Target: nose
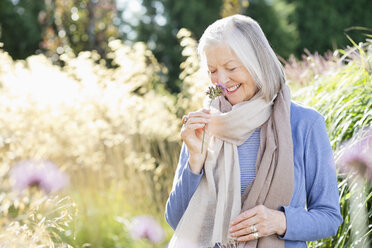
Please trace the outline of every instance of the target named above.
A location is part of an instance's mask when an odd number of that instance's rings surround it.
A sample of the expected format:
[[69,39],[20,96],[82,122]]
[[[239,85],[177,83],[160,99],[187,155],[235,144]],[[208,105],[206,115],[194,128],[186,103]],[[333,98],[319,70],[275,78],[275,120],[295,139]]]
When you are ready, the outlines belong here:
[[214,76],[213,78],[212,76],[212,82],[216,84],[219,83],[223,83],[221,84],[225,85],[229,82],[229,78],[227,73],[223,70],[219,70]]
[[229,80],[228,74],[227,74],[225,70],[220,70],[218,73],[218,82],[219,82],[225,85]]

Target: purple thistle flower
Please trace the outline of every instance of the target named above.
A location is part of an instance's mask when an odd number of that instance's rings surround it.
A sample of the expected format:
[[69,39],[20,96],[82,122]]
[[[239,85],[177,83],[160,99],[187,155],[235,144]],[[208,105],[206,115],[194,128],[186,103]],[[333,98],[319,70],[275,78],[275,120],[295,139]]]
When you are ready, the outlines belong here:
[[356,171],[363,176],[365,176],[368,180],[372,181],[372,128],[368,128],[370,129],[362,132],[362,135],[358,135],[356,139],[348,142],[344,148],[343,152],[337,162],[339,168],[341,172],[349,172]]
[[210,104],[216,97],[223,95],[225,96],[226,91],[226,87],[221,83],[218,83],[214,86],[209,86],[207,91],[206,92],[206,96],[207,94],[210,100]]
[[222,91],[223,96],[227,95],[226,94],[226,88],[223,84],[219,82],[219,84],[218,82],[216,86],[217,86],[218,88],[219,86]]
[[130,226],[130,233],[132,238],[135,239],[146,239],[155,244],[155,243],[159,243],[163,241],[165,236],[164,230],[163,229],[152,216],[141,215],[134,218]]
[[58,191],[64,188],[68,185],[69,181],[67,174],[59,170],[59,168],[53,163],[49,161],[26,160],[17,163],[11,168],[10,173],[10,178],[13,188],[17,190],[22,191],[30,187],[36,187],[43,190],[47,193]]

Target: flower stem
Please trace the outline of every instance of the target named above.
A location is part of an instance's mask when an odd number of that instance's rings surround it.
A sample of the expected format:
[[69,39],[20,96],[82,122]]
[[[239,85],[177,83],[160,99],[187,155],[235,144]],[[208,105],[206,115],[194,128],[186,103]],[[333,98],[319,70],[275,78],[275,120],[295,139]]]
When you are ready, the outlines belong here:
[[205,136],[205,131],[206,125],[205,123],[203,130],[202,144],[201,149],[201,155],[203,152],[203,148]]

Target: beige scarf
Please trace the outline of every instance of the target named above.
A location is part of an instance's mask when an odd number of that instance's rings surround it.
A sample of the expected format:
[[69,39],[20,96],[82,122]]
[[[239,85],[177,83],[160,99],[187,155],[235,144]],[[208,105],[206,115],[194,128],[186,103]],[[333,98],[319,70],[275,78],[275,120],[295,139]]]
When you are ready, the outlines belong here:
[[[168,247],[172,248],[189,247],[213,247],[217,244],[230,247],[284,247],[284,241],[273,235],[261,238],[257,240],[238,245],[229,235],[228,230],[233,219],[237,217],[240,213],[257,205],[262,204],[269,208],[277,210],[280,206],[289,205],[292,196],[294,180],[293,169],[293,148],[290,121],[290,95],[289,88],[283,84],[282,89],[278,94],[274,102],[267,103],[263,99],[256,96],[250,100],[231,106],[225,98],[221,97],[213,102],[212,106],[219,109],[220,113],[214,114],[208,126],[208,131],[211,136],[208,143],[208,152],[204,167],[204,174],[201,181],[176,229]],[[240,190],[241,186],[238,152],[237,147],[245,142],[257,127],[261,127],[260,144],[256,165],[256,177],[241,196]]]

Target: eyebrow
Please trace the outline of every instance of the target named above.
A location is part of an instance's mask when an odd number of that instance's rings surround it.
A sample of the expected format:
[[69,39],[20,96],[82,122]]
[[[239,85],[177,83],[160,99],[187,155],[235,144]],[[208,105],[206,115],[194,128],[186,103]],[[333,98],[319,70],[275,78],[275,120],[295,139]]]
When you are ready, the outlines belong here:
[[235,62],[235,60],[233,59],[231,59],[229,60],[222,65],[226,65],[231,62]]
[[[231,62],[236,62],[236,60],[232,59],[229,60],[222,65],[224,66]],[[215,67],[213,66],[208,64],[208,67]]]

